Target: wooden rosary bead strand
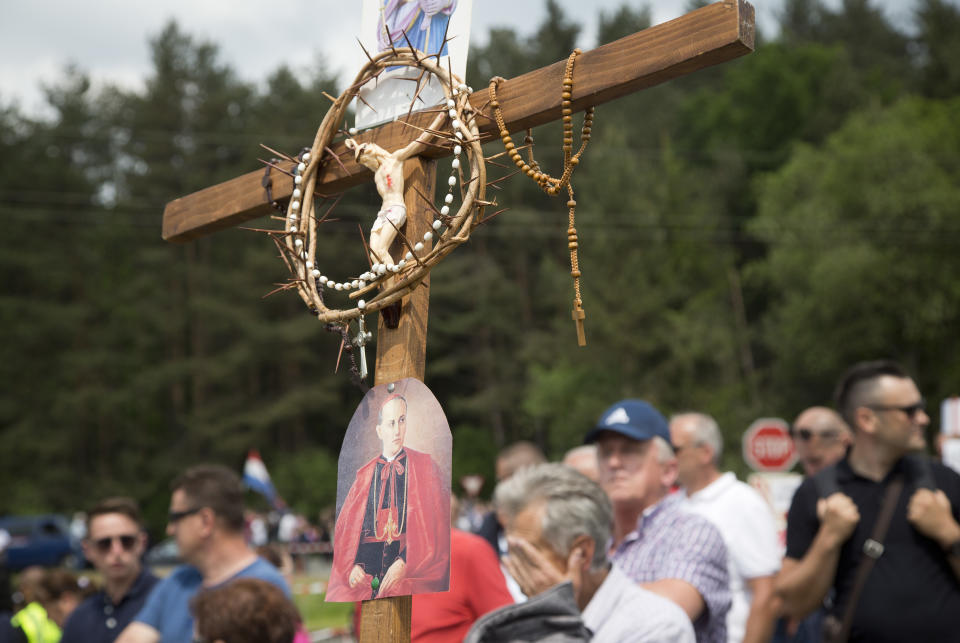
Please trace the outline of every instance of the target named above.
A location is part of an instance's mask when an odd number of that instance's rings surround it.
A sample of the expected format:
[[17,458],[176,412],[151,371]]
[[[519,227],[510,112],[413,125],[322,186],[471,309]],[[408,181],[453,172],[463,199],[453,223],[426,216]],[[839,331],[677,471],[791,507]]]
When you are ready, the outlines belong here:
[[532,179],[549,195],[554,196],[565,187],[568,194],[569,227],[567,231],[571,265],[571,275],[574,281],[574,298],[572,315],[576,328],[578,345],[586,346],[584,326],[585,312],[582,306],[580,283],[581,272],[578,257],[579,239],[575,224],[576,201],[570,180],[590,139],[594,115],[594,107],[586,107],[581,133],[581,145],[577,152],[573,153],[573,120],[572,116],[573,74],[574,64],[581,51],[576,48],[567,59],[563,78],[561,98],[563,171],[559,179],[543,172],[534,156],[532,131],[528,128],[524,142],[528,149],[526,161],[516,148],[506,128],[499,102],[496,97],[496,87],[501,78],[495,76],[489,83],[490,106],[493,110],[500,136],[509,155],[518,169]]
[[[576,57],[583,53],[576,48],[570,55],[566,63],[562,86],[563,91],[561,104],[564,132],[563,136],[564,172],[558,180],[543,171],[533,155],[532,144],[532,136],[528,130],[526,142],[530,147],[526,163],[513,143],[505,124],[500,104],[496,96],[496,88],[502,77],[493,77],[489,84],[490,105],[494,112],[494,116],[501,138],[510,157],[519,170],[531,178],[545,191],[551,195],[557,194],[569,181],[572,170],[578,161],[571,162],[584,148],[583,144],[577,155],[572,154],[573,135],[572,130],[572,110],[573,70]],[[593,109],[589,108],[591,118]]]

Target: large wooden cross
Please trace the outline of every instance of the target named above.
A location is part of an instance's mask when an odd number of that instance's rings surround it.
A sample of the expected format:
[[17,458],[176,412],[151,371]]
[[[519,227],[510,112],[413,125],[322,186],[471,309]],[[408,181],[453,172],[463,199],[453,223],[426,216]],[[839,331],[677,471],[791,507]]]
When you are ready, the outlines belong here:
[[[754,49],[755,19],[753,7],[744,0],[723,0],[582,54],[576,61],[572,110],[578,111],[750,53]],[[263,171],[254,171],[170,202],[164,210],[163,239],[174,242],[184,242],[274,212],[262,188]],[[387,328],[381,315],[378,325],[375,385],[409,377],[424,378],[428,297],[428,288],[418,288],[403,299],[400,323],[396,328]],[[559,87],[566,61],[561,61],[500,83],[497,92],[507,129],[513,132],[561,119],[560,92],[544,90]],[[422,156],[406,162],[404,174],[408,215],[406,237],[419,238],[430,226],[431,212],[420,204],[418,194],[434,194],[437,158],[446,153],[438,147],[430,147]],[[411,596],[363,602],[360,641],[410,641]],[[316,191],[329,195],[370,180],[373,174],[353,161],[353,154],[343,154],[343,166],[333,162],[320,169]],[[362,133],[357,140],[374,142],[388,150],[395,150],[409,143],[411,129],[397,122]],[[293,182],[278,174],[272,188],[273,199],[286,204],[293,190]],[[490,107],[478,122],[482,142],[496,138],[497,130]],[[485,88],[471,95],[471,104],[478,108],[488,103]],[[411,115],[410,122],[426,127],[433,115]],[[342,155],[346,147],[339,142],[332,151]]]

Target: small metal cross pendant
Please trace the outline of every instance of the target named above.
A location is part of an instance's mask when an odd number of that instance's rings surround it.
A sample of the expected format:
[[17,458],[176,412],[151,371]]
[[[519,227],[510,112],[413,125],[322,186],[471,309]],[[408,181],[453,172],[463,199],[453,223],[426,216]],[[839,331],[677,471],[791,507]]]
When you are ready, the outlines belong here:
[[366,331],[364,317],[361,315],[358,319],[359,328],[358,333],[351,342],[360,349],[360,375],[361,379],[366,379],[368,372],[368,368],[365,347],[368,342],[372,340],[372,332]]

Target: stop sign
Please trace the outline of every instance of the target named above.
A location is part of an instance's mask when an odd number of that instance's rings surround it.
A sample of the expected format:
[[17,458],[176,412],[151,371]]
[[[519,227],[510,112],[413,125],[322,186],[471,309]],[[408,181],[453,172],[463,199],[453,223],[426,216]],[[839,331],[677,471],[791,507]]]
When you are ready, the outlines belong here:
[[743,456],[748,465],[755,471],[785,471],[791,469],[796,462],[797,458],[793,442],[789,434],[789,426],[784,420],[777,418],[761,418],[752,423],[744,434],[742,443],[743,449]]

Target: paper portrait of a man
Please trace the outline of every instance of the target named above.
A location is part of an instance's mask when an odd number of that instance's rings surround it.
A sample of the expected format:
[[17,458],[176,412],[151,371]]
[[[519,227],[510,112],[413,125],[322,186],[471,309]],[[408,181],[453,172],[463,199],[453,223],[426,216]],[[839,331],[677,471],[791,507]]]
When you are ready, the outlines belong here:
[[[354,601],[448,590],[449,581],[450,513],[449,466],[444,472],[431,454],[411,447],[411,437],[428,418],[414,415],[425,405],[412,403],[407,396],[418,393],[407,386],[406,394],[395,392],[370,401],[367,411],[376,410],[366,423],[365,432],[375,433],[379,452],[358,468],[337,516],[334,539],[334,558],[326,600],[331,601]],[[420,443],[449,442],[449,432],[444,419],[445,437],[418,436]],[[427,388],[415,380],[403,380],[418,383],[435,403]],[[341,454],[341,477],[345,470]]]

